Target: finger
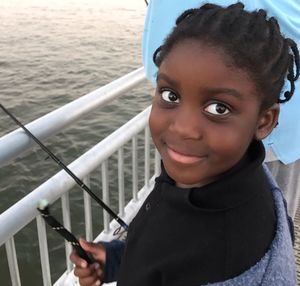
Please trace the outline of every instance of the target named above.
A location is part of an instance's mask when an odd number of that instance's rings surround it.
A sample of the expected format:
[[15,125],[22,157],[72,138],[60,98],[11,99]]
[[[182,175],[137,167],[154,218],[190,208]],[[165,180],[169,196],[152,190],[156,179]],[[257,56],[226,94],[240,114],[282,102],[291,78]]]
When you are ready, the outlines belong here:
[[98,263],[95,263],[94,266],[94,268],[98,278],[100,278],[102,281],[104,277],[104,270],[103,266]]
[[93,276],[97,278],[101,278],[104,276],[104,272],[100,264],[99,263],[95,263],[90,265],[86,268],[75,267],[74,270],[74,275],[80,278],[84,278]]
[[101,285],[101,281],[99,277],[98,277],[96,273],[93,273],[93,275],[87,277],[83,277],[79,278],[80,285],[83,286]]
[[96,286],[100,286],[102,284],[101,281],[102,280],[97,280],[94,285]]
[[74,270],[74,275],[80,278],[84,278],[94,276],[96,276],[96,271],[90,267],[85,268],[75,267]]
[[86,261],[78,256],[74,250],[70,255],[70,257],[69,257],[72,263],[76,265],[75,266],[83,268],[87,268],[88,264]]

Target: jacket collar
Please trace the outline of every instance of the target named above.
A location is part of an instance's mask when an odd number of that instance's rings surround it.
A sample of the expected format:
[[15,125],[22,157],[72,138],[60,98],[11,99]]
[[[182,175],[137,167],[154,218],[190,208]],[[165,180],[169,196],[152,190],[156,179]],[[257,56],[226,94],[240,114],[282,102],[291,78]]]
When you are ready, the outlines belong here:
[[171,200],[187,200],[195,206],[201,209],[211,211],[219,211],[237,207],[245,203],[255,197],[262,191],[268,187],[268,185],[265,174],[263,170],[262,163],[265,157],[265,150],[261,141],[253,141],[250,145],[244,157],[232,168],[219,176],[218,180],[204,186],[187,189],[184,189],[177,187],[174,180],[168,176],[162,163],[162,170],[161,174],[157,180],[158,182],[167,183],[168,189],[173,191],[169,193]]

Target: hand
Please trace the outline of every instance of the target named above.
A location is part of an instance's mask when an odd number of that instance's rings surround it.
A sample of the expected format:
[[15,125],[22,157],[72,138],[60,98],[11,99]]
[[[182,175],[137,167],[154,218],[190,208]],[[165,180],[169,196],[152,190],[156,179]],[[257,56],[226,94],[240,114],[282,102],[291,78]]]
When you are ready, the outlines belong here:
[[92,255],[96,262],[92,264],[89,264],[83,259],[78,256],[74,250],[70,256],[70,260],[75,264],[74,275],[78,277],[81,286],[98,286],[103,283],[104,273],[104,268],[106,257],[106,252],[104,246],[100,243],[91,243],[84,240],[80,238],[79,242],[81,246],[84,250],[88,252]]

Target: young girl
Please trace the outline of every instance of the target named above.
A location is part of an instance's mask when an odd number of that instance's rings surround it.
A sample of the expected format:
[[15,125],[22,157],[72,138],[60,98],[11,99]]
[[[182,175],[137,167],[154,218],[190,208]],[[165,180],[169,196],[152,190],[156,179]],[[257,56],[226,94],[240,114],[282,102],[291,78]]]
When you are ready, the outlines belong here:
[[[299,53],[295,43],[281,35],[277,21],[273,18],[268,19],[264,10],[248,13],[240,2],[225,8],[211,4],[186,11],[178,18],[174,29],[154,55],[154,60],[158,67],[157,86],[149,123],[153,140],[162,157],[162,173],[156,180],[155,187],[130,225],[126,243],[118,241],[96,244],[81,241],[82,247],[91,253],[99,263],[88,265],[73,252],[71,259],[76,266],[74,272],[79,278],[81,285],[97,285],[117,279],[119,286],[200,285],[296,285],[295,268],[293,254],[291,225],[287,218],[283,197],[266,169],[262,164],[265,156],[262,141],[278,123],[279,104],[288,101],[294,93],[294,83],[299,76]],[[286,78],[289,83],[286,91],[281,92]]]

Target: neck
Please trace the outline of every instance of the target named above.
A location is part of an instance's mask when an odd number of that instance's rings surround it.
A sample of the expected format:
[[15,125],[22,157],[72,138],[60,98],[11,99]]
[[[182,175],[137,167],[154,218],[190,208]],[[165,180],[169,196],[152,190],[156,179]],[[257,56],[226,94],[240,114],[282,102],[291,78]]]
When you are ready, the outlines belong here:
[[188,188],[186,189],[190,188],[201,187],[205,184],[198,183],[194,184],[184,184],[177,182],[176,181],[176,186],[180,188]]

